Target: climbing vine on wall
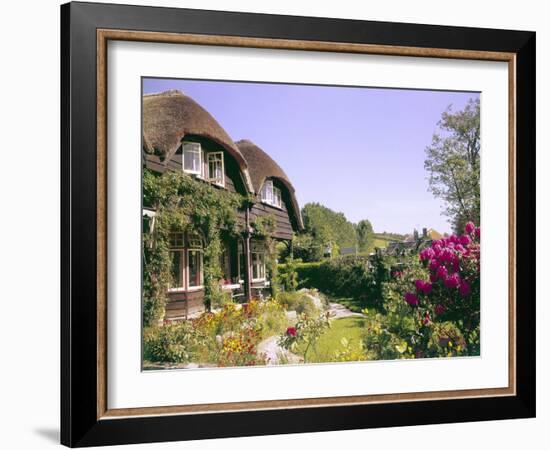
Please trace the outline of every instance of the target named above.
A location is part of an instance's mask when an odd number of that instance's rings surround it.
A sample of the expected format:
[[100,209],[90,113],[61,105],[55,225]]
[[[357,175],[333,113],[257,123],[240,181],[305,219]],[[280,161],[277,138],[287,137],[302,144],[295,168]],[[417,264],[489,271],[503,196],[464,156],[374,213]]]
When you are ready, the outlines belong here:
[[266,247],[265,261],[267,274],[270,281],[271,291],[271,296],[275,299],[280,289],[280,285],[279,281],[278,272],[276,242],[273,236],[277,225],[276,218],[271,214],[260,216],[251,221],[251,226],[253,230],[253,234],[264,239]]
[[204,276],[205,302],[207,309],[223,296],[219,284],[222,272],[220,265],[221,243],[221,229],[232,235],[238,233],[236,212],[237,208],[242,208],[246,198],[199,181],[182,172],[169,171],[161,175],[144,168],[143,175],[143,205],[154,208],[156,215],[153,228],[143,229],[143,319],[145,327],[155,325],[165,316],[166,292],[172,279],[169,249],[169,236],[172,231],[185,231],[199,233],[204,239]]

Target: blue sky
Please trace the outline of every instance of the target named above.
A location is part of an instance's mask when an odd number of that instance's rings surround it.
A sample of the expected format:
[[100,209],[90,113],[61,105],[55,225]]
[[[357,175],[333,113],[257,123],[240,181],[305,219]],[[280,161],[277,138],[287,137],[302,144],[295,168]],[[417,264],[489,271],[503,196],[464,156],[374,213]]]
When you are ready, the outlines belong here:
[[443,204],[428,191],[427,175],[424,169],[425,148],[430,142],[441,114],[450,104],[454,110],[462,109],[470,98],[479,98],[479,93],[388,89],[357,87],[342,87],[210,81],[157,79],[143,79],[144,93],[160,92],[169,89],[179,89],[192,98],[212,114],[233,140],[250,139],[270,155],[284,170],[295,187],[300,205],[310,202],[318,202],[336,211],[343,212],[350,221],[355,222],[365,218],[371,221],[375,230],[408,233],[423,227],[433,228],[441,232],[450,231],[451,227],[442,213]]

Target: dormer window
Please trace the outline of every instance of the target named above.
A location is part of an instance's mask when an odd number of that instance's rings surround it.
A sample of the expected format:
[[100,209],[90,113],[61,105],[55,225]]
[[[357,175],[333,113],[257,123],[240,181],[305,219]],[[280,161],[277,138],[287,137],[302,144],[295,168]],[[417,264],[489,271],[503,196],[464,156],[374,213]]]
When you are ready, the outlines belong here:
[[182,144],[183,160],[183,170],[188,173],[197,175],[201,177],[202,157],[202,151],[200,143],[189,142],[185,142]]
[[273,180],[266,180],[263,185],[261,191],[261,202],[280,208],[282,207],[282,201],[281,190],[273,185]]
[[216,152],[214,153],[208,153],[207,157],[208,167],[208,172],[207,177],[208,181],[220,186],[225,187],[224,164],[223,152]]

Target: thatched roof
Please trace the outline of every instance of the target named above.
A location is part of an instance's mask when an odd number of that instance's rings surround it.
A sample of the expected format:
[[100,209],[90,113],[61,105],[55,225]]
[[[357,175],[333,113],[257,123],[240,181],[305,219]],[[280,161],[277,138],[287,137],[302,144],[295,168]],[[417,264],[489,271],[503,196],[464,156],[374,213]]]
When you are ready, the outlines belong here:
[[258,194],[264,182],[268,178],[277,178],[287,189],[289,193],[294,215],[299,228],[303,230],[303,224],[299,206],[296,197],[295,190],[286,174],[280,166],[266,153],[252,142],[246,139],[235,142],[237,146],[247,163],[250,176],[255,193]]
[[230,154],[234,157],[242,171],[247,188],[252,192],[252,187],[248,174],[246,161],[235,144],[226,132],[208,112],[192,99],[178,90],[170,90],[154,94],[143,95],[143,141],[144,151],[149,154],[156,154],[160,156],[162,161],[168,161],[175,153],[185,135],[191,134],[205,137],[219,144]]

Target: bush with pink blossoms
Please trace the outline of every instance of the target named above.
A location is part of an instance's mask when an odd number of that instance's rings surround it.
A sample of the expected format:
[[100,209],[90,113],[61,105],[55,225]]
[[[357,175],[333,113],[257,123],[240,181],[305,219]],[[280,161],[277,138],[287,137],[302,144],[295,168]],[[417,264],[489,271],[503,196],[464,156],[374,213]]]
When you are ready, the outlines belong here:
[[[432,241],[431,246],[420,251],[419,260],[428,273],[423,277],[419,277],[414,283],[414,288],[404,294],[403,299],[410,306],[408,299],[411,293],[418,296],[418,304],[411,306],[419,310],[415,312],[423,317],[426,313],[437,322],[449,322],[455,325],[464,339],[464,343],[460,342],[463,353],[472,354],[479,354],[480,294],[480,246],[479,242],[480,230],[471,221],[466,225],[464,234],[459,236],[452,236]],[[427,284],[430,288],[426,289]]]
[[368,314],[370,321],[370,329],[383,331],[367,335],[365,345],[367,349],[377,349],[376,354],[379,359],[396,358],[411,358],[468,355],[479,355],[480,297],[480,247],[479,242],[480,230],[472,223],[467,223],[464,234],[432,241],[430,245],[420,250],[416,258],[405,262],[399,277],[394,277],[382,287],[384,306],[384,313]]

